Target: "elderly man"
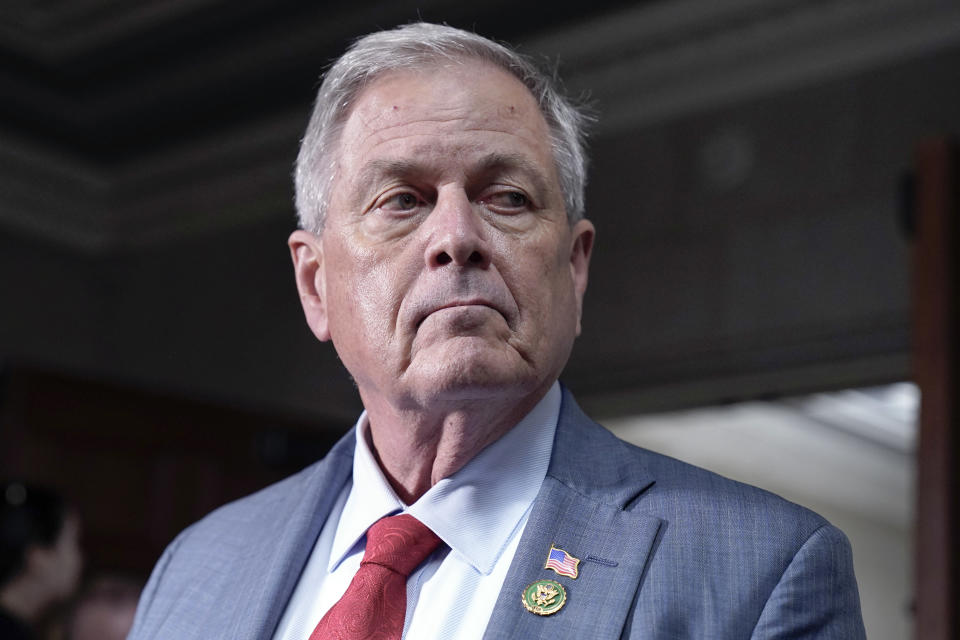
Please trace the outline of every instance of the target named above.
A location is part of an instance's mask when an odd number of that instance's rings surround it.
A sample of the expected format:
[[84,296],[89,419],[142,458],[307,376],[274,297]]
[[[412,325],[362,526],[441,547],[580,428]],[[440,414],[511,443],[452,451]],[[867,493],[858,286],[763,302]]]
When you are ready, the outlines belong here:
[[583,415],[570,394],[557,383],[578,332],[595,228],[583,216],[582,115],[526,60],[487,39],[448,27],[416,24],[362,38],[332,67],[324,80],[297,163],[297,204],[302,226],[289,240],[304,316],[318,340],[331,340],[359,390],[365,409],[352,431],[322,460],[292,478],[215,512],[180,535],[161,558],[141,600],[132,638],[310,640],[361,638],[863,638],[849,546],[843,535],[820,517],[771,495],[621,442]]

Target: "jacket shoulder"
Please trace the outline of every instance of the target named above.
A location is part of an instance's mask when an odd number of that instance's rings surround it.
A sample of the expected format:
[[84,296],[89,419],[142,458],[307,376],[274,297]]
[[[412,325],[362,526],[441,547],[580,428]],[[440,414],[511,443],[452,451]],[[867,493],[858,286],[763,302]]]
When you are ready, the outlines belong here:
[[336,497],[341,491],[352,467],[353,438],[349,436],[342,440],[320,461],[289,477],[252,494],[218,508],[180,533],[159,559],[141,596],[130,638],[235,638],[234,630],[239,624],[254,629],[274,625],[276,612],[268,605],[276,599],[286,597]]
[[682,519],[729,522],[739,519],[743,526],[753,523],[763,530],[767,527],[761,524],[771,518],[802,529],[803,539],[828,521],[812,511],[789,501],[769,491],[728,478],[714,472],[624,441],[585,415],[568,392],[565,396],[560,418],[551,473],[567,485],[583,493],[593,492],[600,501],[613,503],[627,510],[636,510],[672,520]]

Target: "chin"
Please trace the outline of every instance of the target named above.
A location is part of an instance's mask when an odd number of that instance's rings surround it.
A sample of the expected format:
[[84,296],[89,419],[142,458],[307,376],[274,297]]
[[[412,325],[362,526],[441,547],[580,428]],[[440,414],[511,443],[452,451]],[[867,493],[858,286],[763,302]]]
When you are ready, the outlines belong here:
[[508,397],[522,395],[532,392],[539,386],[539,379],[534,368],[518,357],[506,360],[501,357],[473,357],[463,354],[460,358],[442,361],[434,366],[428,371],[419,372],[417,384],[421,391],[420,396],[449,400],[479,400],[497,397]]

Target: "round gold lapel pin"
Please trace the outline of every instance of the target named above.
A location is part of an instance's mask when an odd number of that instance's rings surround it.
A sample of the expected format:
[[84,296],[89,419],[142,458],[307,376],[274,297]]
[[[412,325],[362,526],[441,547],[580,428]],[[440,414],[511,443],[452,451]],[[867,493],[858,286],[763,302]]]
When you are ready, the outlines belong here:
[[535,614],[544,616],[554,614],[562,608],[567,598],[565,589],[560,583],[546,578],[532,583],[525,588],[522,594],[522,603],[527,610]]

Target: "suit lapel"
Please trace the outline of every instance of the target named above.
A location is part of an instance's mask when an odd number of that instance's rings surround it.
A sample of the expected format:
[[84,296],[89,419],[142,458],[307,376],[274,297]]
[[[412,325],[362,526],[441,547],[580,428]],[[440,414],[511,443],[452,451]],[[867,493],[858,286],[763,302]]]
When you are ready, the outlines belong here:
[[[653,482],[626,452],[617,439],[584,416],[565,389],[550,468],[536,499],[484,636],[485,640],[513,638],[619,638],[634,600],[661,526],[658,518],[623,510]],[[565,587],[567,600],[563,608],[553,615],[541,616],[528,612],[521,603],[521,595],[526,586],[539,579],[553,579]],[[543,567],[552,544],[581,559],[577,579],[562,576]]]

